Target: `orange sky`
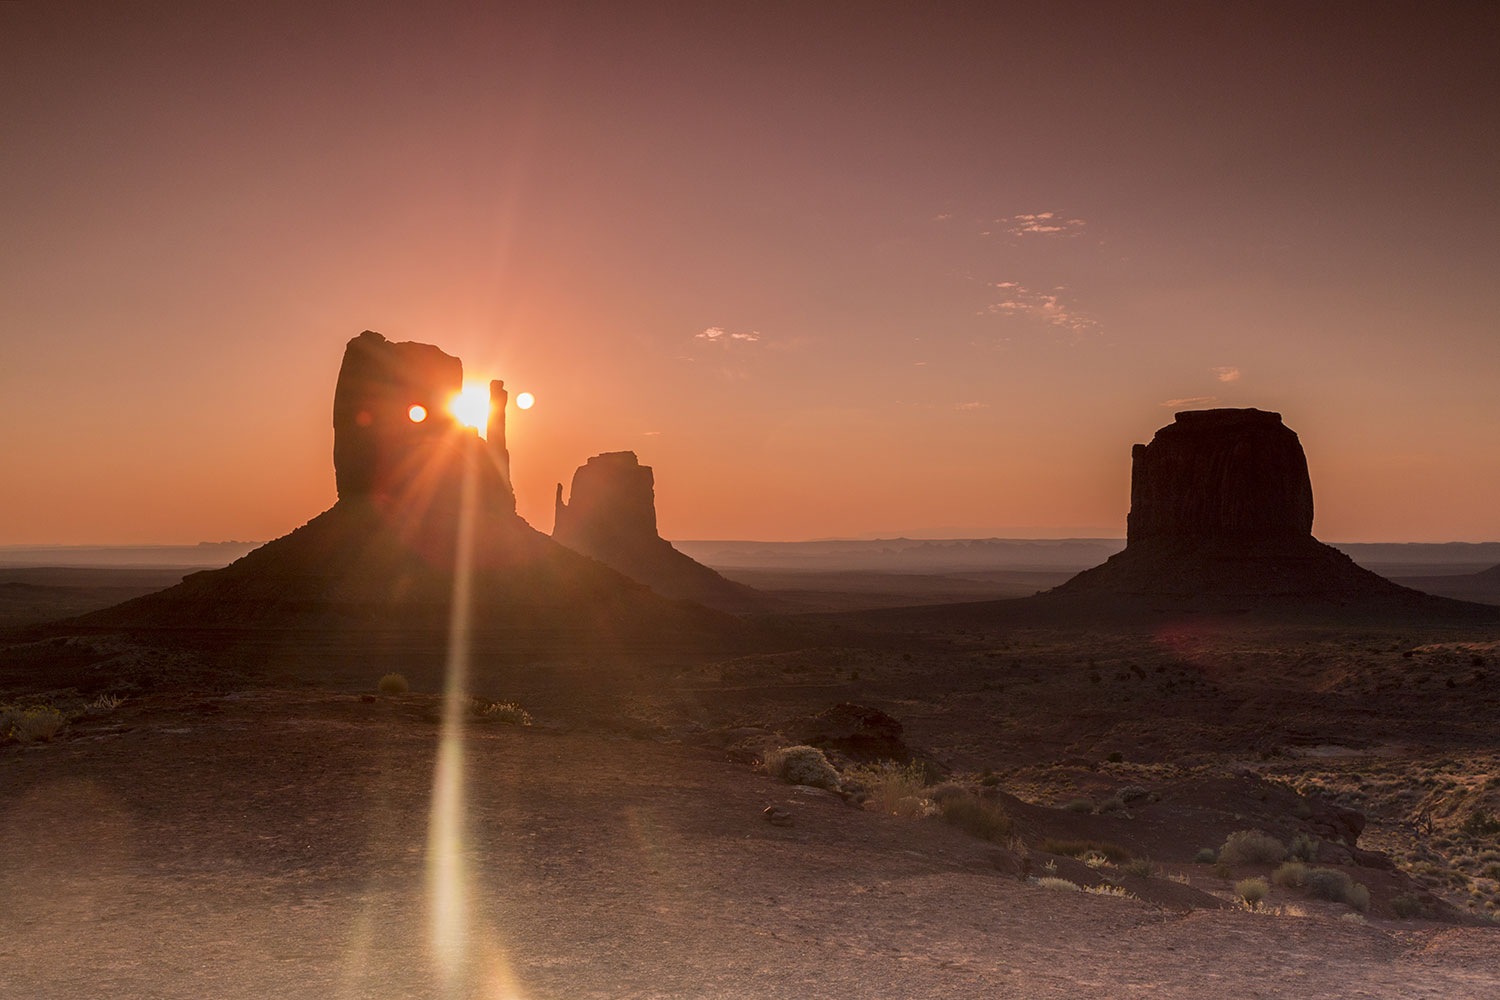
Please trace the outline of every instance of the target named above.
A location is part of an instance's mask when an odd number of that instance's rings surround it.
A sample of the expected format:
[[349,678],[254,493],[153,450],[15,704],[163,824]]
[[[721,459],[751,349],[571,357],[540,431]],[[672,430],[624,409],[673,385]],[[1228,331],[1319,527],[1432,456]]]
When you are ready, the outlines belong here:
[[263,5],[0,5],[0,303],[1,544],[189,542],[282,535],[333,503],[331,396],[344,341],[366,329],[443,346],[476,378],[499,377],[538,403],[509,421],[520,512],[549,531],[553,485],[594,453],[631,448],[656,469],[660,526],[667,537],[788,539],[863,535],[1123,535],[1131,448],[1189,405],[1280,409],[1309,452],[1320,537],[1335,541],[1500,539],[1500,268],[1495,8],[1365,4],[1240,8],[1018,5],[987,15],[870,5],[554,6],[547,15],[486,5]]

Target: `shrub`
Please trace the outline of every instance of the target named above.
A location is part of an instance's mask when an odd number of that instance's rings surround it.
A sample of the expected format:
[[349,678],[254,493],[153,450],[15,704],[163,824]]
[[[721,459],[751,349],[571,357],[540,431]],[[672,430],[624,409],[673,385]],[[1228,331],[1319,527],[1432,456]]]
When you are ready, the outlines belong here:
[[490,718],[503,723],[521,726],[531,726],[532,718],[519,704],[512,702],[493,702],[485,705],[480,712],[483,717]]
[[1241,830],[1230,834],[1218,853],[1219,861],[1227,865],[1256,864],[1275,864],[1285,859],[1287,853],[1284,845],[1276,838],[1259,830]]
[[797,745],[770,751],[765,756],[764,763],[768,773],[792,784],[834,789],[840,786],[839,776],[820,748],[804,745]]
[[1275,885],[1283,887],[1298,887],[1302,886],[1308,867],[1299,861],[1289,861],[1277,868],[1271,878]]
[[1263,878],[1254,877],[1245,879],[1236,883],[1235,892],[1249,907],[1256,908],[1269,896],[1269,886]]
[[1213,864],[1218,860],[1217,853],[1212,847],[1206,847],[1199,850],[1194,858],[1194,863],[1203,864]]
[[1067,811],[1081,813],[1091,813],[1094,809],[1094,804],[1090,799],[1084,798],[1076,798],[1066,803],[1062,808]]
[[391,696],[405,694],[410,690],[406,677],[398,673],[388,673],[381,677],[378,683],[378,690],[382,694]]
[[1492,813],[1483,809],[1476,809],[1466,817],[1460,828],[1463,833],[1471,837],[1482,837],[1500,833],[1500,818],[1496,818]]
[[1111,842],[1084,840],[1062,840],[1049,838],[1042,841],[1040,848],[1042,852],[1073,857],[1082,857],[1090,853],[1097,853],[1116,863],[1130,860],[1133,854],[1121,845]]
[[902,765],[889,760],[875,764],[865,765],[851,771],[850,777],[867,788],[869,796],[868,800],[874,809],[885,813],[910,814],[910,808],[903,808],[902,803],[909,799],[923,800],[922,792],[926,784],[925,770],[919,762],[913,762]]
[[1095,895],[1124,899],[1135,899],[1136,897],[1122,887],[1105,883],[1091,887],[1083,888],[1084,892]]
[[1340,915],[1339,920],[1342,922],[1360,925],[1364,925],[1368,923],[1365,917],[1358,913],[1352,912],[1348,912]]
[[1293,837],[1288,848],[1290,857],[1304,861],[1311,862],[1317,861],[1319,855],[1320,841],[1315,837],[1306,833],[1298,833]]
[[1122,870],[1128,874],[1143,878],[1150,878],[1155,872],[1155,867],[1151,859],[1143,857],[1129,861],[1122,866]]
[[1363,910],[1368,905],[1369,899],[1368,889],[1362,885],[1355,885],[1347,873],[1334,868],[1310,868],[1303,873],[1301,884],[1304,889],[1317,898],[1338,902],[1344,902]]
[[1101,802],[1097,807],[1099,814],[1106,814],[1122,810],[1126,807],[1123,800],[1117,796],[1115,796]]
[[941,815],[945,822],[979,838],[1003,844],[1010,838],[1014,827],[1013,820],[998,804],[976,798],[967,794],[960,798],[948,798],[940,801]]
[[1118,790],[1116,794],[1121,801],[1127,804],[1134,801],[1147,798],[1149,794],[1143,787],[1136,785],[1128,785]]
[[9,737],[23,743],[36,741],[49,742],[59,732],[66,720],[59,710],[50,706],[36,706],[25,710],[16,717],[9,728]]
[[1364,884],[1355,884],[1346,897],[1345,902],[1356,910],[1363,912],[1368,909],[1370,902],[1370,892]]
[[1392,911],[1400,918],[1407,919],[1423,916],[1427,910],[1426,906],[1415,893],[1409,892],[1395,896],[1391,900]]
[[103,713],[112,711],[117,708],[125,701],[125,697],[107,693],[101,693],[85,706],[87,711]]
[[969,790],[960,784],[952,782],[945,782],[932,790],[928,797],[939,803],[943,803],[953,799],[966,798],[970,796]]
[[1077,892],[1081,890],[1077,884],[1069,880],[1057,877],[1047,876],[1038,879],[1036,884],[1044,888],[1056,890]]
[[1112,751],[1107,755],[1106,760],[1112,763],[1120,763],[1124,761],[1123,753],[1119,751]]

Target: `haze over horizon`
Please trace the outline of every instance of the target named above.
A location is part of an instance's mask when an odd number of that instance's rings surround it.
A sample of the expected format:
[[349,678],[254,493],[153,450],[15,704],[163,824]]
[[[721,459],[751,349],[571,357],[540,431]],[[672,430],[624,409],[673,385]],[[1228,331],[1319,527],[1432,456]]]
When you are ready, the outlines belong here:
[[630,449],[655,468],[660,532],[672,539],[800,539],[900,534],[991,537],[1029,524],[1041,536],[1123,537],[1132,447],[1188,407],[1253,406],[1281,412],[1308,452],[1319,538],[1340,541],[1485,541],[1500,537],[1500,392],[1500,247],[1497,9],[1389,4],[1153,6],[1145,13],[1089,3],[954,7],[574,5],[532,7],[263,4],[101,8],[53,4],[0,6],[0,112],[3,116],[0,368],[8,488],[0,492],[0,544],[179,544],[283,535],[333,503],[331,400],[343,344],[366,328],[461,356],[469,382],[498,378],[537,404],[509,415],[509,439],[520,514],[550,531],[553,488],[592,454]]

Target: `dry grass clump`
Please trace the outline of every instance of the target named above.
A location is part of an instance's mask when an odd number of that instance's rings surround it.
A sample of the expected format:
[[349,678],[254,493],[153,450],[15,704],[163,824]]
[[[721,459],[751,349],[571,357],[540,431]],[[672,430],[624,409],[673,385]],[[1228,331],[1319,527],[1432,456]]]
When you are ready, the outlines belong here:
[[1213,864],[1217,862],[1218,858],[1217,852],[1212,848],[1207,847],[1199,849],[1194,858],[1194,863],[1203,864]]
[[925,812],[925,807],[913,808],[925,802],[926,773],[922,765],[916,761],[904,765],[891,761],[884,761],[858,767],[849,772],[850,779],[865,788],[870,806],[880,812],[901,815],[919,815]]
[[796,745],[773,750],[766,753],[764,763],[768,773],[792,784],[837,790],[841,784],[838,773],[829,762],[821,749],[806,745]]
[[1230,833],[1218,854],[1218,861],[1224,865],[1261,864],[1275,864],[1285,860],[1288,849],[1276,838],[1260,830],[1242,830]]
[[1094,804],[1091,799],[1083,798],[1075,798],[1064,804],[1062,808],[1066,811],[1078,813],[1092,813],[1094,810]]
[[1045,876],[1037,879],[1036,884],[1041,887],[1055,890],[1076,892],[1080,891],[1080,886],[1069,880],[1058,877],[1050,876]]
[[1248,907],[1253,909],[1259,907],[1269,894],[1270,887],[1263,878],[1254,877],[1245,879],[1235,883],[1235,893]]
[[49,742],[63,728],[67,718],[57,709],[49,705],[39,705],[26,708],[15,706],[0,706],[0,740],[9,739],[22,743]]
[[382,694],[390,696],[402,695],[408,693],[409,687],[407,680],[401,673],[387,673],[379,679],[377,689]]
[[1320,849],[1320,841],[1315,837],[1306,833],[1298,833],[1292,839],[1288,847],[1288,853],[1291,858],[1309,862],[1317,861]]
[[530,726],[533,718],[516,702],[489,702],[482,707],[479,714],[483,717],[507,724],[522,726]]
[[1117,863],[1130,860],[1133,856],[1128,849],[1116,843],[1104,841],[1082,840],[1068,840],[1048,838],[1041,841],[1040,850],[1047,853],[1080,858],[1092,853],[1101,855],[1110,861]]
[[1396,916],[1403,919],[1415,918],[1425,916],[1427,912],[1427,907],[1415,893],[1407,892],[1396,896],[1391,899],[1391,907]]
[[1143,878],[1151,878],[1156,872],[1155,866],[1151,860],[1143,857],[1132,860],[1121,866],[1121,870],[1127,874]]
[[1298,861],[1290,861],[1281,865],[1272,875],[1272,880],[1277,886],[1302,888],[1316,898],[1346,903],[1359,910],[1365,910],[1369,904],[1369,891],[1365,886],[1354,883],[1348,874],[1338,869],[1310,867]]
[[947,798],[940,800],[940,815],[945,822],[979,838],[999,843],[1005,843],[1010,839],[1014,828],[1013,820],[1003,808],[996,803],[976,798],[970,794],[960,798]]

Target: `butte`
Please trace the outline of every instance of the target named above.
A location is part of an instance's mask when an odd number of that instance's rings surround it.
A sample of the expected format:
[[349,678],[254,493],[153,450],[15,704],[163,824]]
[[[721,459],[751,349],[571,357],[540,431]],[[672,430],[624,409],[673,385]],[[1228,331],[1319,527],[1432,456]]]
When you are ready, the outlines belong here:
[[768,611],[769,601],[761,592],[730,580],[679,551],[659,535],[654,502],[654,477],[652,467],[640,465],[634,452],[624,451],[595,455],[574,472],[569,502],[563,502],[563,484],[557,484],[553,538],[567,547],[591,557],[648,586],[665,597],[693,601],[706,606],[732,612]]
[[712,636],[738,630],[733,618],[695,605],[665,600],[642,585],[538,532],[517,515],[505,437],[504,383],[491,382],[487,438],[456,420],[446,405],[463,387],[462,361],[429,344],[392,342],[368,330],[347,343],[333,402],[334,468],[338,499],[332,508],[222,569],[192,574],[175,587],[76,620],[92,626],[338,632],[369,635],[449,627],[457,580],[466,582],[471,630],[477,635],[587,635],[596,640],[627,640],[655,634]]

